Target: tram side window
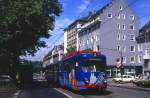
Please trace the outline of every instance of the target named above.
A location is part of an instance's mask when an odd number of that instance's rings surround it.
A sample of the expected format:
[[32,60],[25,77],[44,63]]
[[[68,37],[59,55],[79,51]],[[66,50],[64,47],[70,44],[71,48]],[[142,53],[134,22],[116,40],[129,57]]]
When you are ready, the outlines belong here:
[[75,69],[77,72],[79,69],[79,63],[77,62],[74,63]]
[[67,62],[66,61],[63,65],[64,69],[64,71],[70,72],[71,70],[71,65],[72,67],[71,63]]

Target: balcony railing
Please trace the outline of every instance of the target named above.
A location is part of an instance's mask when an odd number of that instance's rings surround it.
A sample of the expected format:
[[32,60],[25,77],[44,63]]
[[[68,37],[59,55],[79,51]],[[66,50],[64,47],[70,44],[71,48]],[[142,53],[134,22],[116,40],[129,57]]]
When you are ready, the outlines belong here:
[[150,54],[145,54],[143,57],[143,59],[150,59]]

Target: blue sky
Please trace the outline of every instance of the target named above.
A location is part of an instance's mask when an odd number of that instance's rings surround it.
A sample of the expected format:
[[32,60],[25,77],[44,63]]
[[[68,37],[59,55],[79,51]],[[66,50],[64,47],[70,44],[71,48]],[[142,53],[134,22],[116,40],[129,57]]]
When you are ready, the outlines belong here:
[[[57,44],[63,43],[63,29],[61,28],[64,28],[68,26],[70,24],[75,20],[88,14],[89,11],[92,11],[97,10],[101,8],[105,5],[111,1],[112,0],[58,0],[62,3],[63,7],[63,11],[60,16],[56,18],[55,29],[54,31],[49,31],[49,32],[52,36],[48,39],[40,39],[46,41],[48,47],[44,48],[42,48],[38,51],[34,57],[28,56],[27,59],[32,60],[38,60],[38,61],[43,59],[44,55],[46,55],[50,49],[52,49],[54,45],[59,45]],[[131,6],[132,8],[135,12],[140,18],[140,26],[142,26],[149,21],[150,21],[150,0],[136,0],[137,2],[135,3]],[[128,4],[130,4],[135,1],[135,0],[127,0],[128,2]]]

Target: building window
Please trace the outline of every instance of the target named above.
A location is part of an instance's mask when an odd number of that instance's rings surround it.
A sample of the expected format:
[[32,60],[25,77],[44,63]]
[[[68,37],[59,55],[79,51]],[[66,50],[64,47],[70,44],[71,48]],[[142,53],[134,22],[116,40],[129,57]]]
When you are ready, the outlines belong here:
[[138,44],[138,50],[139,52],[142,51],[142,44]]
[[120,34],[117,34],[117,40],[120,40]]
[[123,6],[119,6],[119,9],[122,10],[123,10]]
[[123,63],[126,63],[126,57],[123,57]]
[[123,30],[125,30],[125,24],[122,25]]
[[85,42],[83,42],[83,47],[85,44]]
[[117,24],[117,28],[120,29],[120,24]]
[[126,52],[126,47],[124,45],[122,48],[123,52]]
[[150,49],[146,48],[148,49],[145,49],[145,55],[148,55],[150,53]]
[[135,35],[130,35],[130,41],[135,41]]
[[96,27],[96,29],[99,29],[100,28],[100,24],[97,24]]
[[150,30],[150,29],[146,29],[146,32],[149,32]]
[[93,37],[91,37],[91,43],[93,43]]
[[125,40],[126,40],[126,36],[124,35],[122,35],[122,39]]
[[130,48],[130,52],[135,52],[135,46],[131,45]]
[[122,14],[122,19],[125,19],[125,14]]
[[108,13],[107,16],[108,18],[112,18],[112,13]]
[[134,15],[130,15],[129,18],[130,20],[134,20],[135,16],[134,18]]
[[121,48],[119,44],[117,47],[118,52],[119,51],[121,51]]
[[135,63],[135,58],[136,57],[132,56],[130,58],[130,63]]
[[130,30],[134,30],[134,28],[135,30],[134,25],[130,25]]
[[117,18],[120,19],[120,15],[119,13]]
[[82,45],[80,42],[79,44],[80,48]]
[[96,35],[95,37],[95,41],[97,42],[98,41],[98,37]]
[[141,63],[142,61],[142,56],[140,54],[138,57],[138,63]]
[[89,43],[88,39],[87,41],[87,45]]
[[148,43],[149,41],[149,36],[145,36],[145,43]]

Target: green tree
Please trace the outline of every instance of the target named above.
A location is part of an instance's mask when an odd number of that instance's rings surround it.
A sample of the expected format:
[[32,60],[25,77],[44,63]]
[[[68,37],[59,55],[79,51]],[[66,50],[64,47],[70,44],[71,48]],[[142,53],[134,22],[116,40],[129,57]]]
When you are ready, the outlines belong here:
[[74,46],[75,47],[70,46],[72,47],[67,48],[67,54],[72,52],[76,51],[76,47]]
[[41,47],[45,47],[45,42],[40,40],[40,38],[49,38],[48,30],[53,30],[54,28],[54,24],[56,16],[59,16],[62,10],[61,4],[56,0],[0,0],[0,69],[4,68],[6,69],[10,68],[12,71],[15,70],[15,66],[19,63],[19,56],[24,55],[34,55],[35,52]]

